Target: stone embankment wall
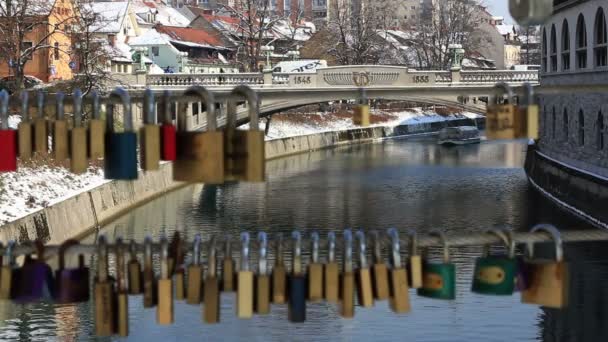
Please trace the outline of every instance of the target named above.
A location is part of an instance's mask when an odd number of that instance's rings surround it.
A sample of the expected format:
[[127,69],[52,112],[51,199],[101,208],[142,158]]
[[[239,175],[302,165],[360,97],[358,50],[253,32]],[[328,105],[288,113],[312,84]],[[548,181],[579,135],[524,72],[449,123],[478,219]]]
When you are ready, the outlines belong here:
[[[54,204],[46,208],[0,227],[0,241],[8,241],[12,239],[22,242],[39,238],[48,243],[59,243],[70,238],[78,238],[88,234],[93,228],[111,221],[134,207],[186,185],[173,181],[171,163],[161,164],[160,171],[147,173],[141,172],[138,180],[129,182],[121,181],[113,181]],[[274,159],[290,155],[343,145],[363,143],[379,139],[415,134],[436,132],[445,126],[471,125],[471,119],[460,119],[443,122],[425,123],[392,127],[374,127],[323,133],[266,141],[266,159]],[[478,125],[484,124],[479,120]]]

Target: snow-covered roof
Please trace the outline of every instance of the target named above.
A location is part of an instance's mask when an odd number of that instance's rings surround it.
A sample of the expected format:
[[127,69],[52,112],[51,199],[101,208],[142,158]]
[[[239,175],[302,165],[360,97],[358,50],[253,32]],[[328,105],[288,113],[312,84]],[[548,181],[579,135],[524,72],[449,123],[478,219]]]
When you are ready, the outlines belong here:
[[133,62],[132,58],[131,47],[121,42],[117,42],[114,46],[107,44],[102,47],[107,51],[113,62],[129,63]]
[[504,36],[507,35],[512,34],[515,32],[514,29],[514,25],[495,25],[496,28],[499,33]]
[[125,18],[128,14],[129,2],[94,2],[90,4],[92,10],[97,16],[98,20],[90,30],[94,32],[105,33],[116,33],[120,31]]
[[298,41],[308,41],[314,32],[314,24],[312,28],[306,25],[293,26],[289,20],[278,20],[272,27],[276,38],[285,38],[292,39]]
[[140,46],[163,45],[170,45],[170,40],[164,35],[153,29],[145,32],[141,35],[137,37],[131,38],[129,41],[129,45],[136,46]]
[[[160,24],[170,26],[186,27],[190,24],[190,20],[187,18],[175,8],[168,6],[162,3],[154,2],[148,2],[140,0],[132,0],[131,4],[132,4],[133,11],[136,15],[138,24],[149,25]],[[151,23],[147,21],[148,14],[155,14],[156,18],[155,22]]]
[[[37,16],[48,16],[51,12],[55,5],[56,0],[30,0],[29,2],[17,1],[11,1],[12,10],[16,13],[20,13],[25,10],[26,15]],[[6,0],[0,0],[0,7],[6,10],[8,1]],[[28,6],[25,8],[22,6]]]

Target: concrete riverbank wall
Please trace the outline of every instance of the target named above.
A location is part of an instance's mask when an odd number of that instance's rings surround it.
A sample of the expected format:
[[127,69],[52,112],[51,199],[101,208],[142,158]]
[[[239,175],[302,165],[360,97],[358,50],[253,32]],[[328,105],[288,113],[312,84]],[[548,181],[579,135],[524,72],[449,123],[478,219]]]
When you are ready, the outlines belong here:
[[[21,242],[30,240],[41,239],[48,243],[59,243],[70,238],[77,238],[87,235],[96,227],[107,223],[131,209],[188,184],[173,182],[172,167],[170,163],[161,164],[160,171],[146,173],[141,172],[137,181],[112,181],[72,197],[0,227],[0,241],[15,240]],[[471,125],[471,119],[457,119],[442,122],[422,123],[391,127],[371,127],[293,137],[268,141],[266,143],[266,156],[268,160],[296,154],[344,145],[364,143],[376,140],[415,134],[438,132],[441,128],[449,126]],[[479,119],[477,124],[482,126],[483,120]]]

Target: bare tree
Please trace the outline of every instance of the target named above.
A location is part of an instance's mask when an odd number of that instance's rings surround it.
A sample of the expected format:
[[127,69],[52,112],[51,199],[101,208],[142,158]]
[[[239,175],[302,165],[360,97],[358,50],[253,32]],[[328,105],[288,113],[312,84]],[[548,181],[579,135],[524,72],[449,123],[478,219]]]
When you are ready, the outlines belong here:
[[521,64],[532,65],[541,65],[541,52],[540,48],[541,40],[541,31],[539,26],[527,26],[525,27],[518,27],[518,33],[519,37],[522,42],[520,62]]

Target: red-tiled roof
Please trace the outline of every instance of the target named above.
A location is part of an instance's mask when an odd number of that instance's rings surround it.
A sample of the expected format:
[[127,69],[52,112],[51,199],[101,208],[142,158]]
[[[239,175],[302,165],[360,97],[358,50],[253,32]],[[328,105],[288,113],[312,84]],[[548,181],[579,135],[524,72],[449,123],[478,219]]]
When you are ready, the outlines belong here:
[[222,21],[229,24],[237,26],[240,24],[240,19],[236,17],[226,16],[204,14],[202,15],[207,21],[211,22],[215,20]]
[[157,25],[155,28],[159,33],[168,35],[172,39],[176,41],[182,41],[195,43],[203,45],[207,45],[219,47],[223,47],[221,39],[215,35],[201,29],[178,27],[171,26]]

